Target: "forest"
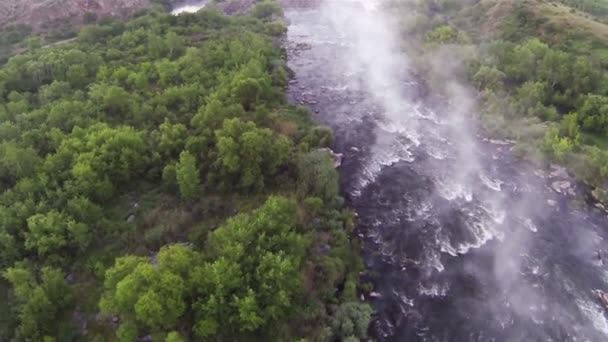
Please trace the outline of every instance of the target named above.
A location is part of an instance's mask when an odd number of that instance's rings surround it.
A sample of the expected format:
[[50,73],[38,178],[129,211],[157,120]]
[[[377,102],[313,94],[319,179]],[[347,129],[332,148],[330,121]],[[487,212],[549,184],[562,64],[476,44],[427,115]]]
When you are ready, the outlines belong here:
[[31,341],[202,341],[320,341],[365,339],[372,309],[358,300],[359,273],[362,269],[358,242],[353,239],[354,216],[344,207],[332,158],[322,148],[332,145],[332,131],[314,124],[306,109],[287,104],[285,93],[289,75],[279,40],[286,30],[280,7],[272,1],[262,1],[246,16],[229,17],[213,10],[173,16],[157,9],[142,12],[129,21],[109,18],[82,28],[75,41],[47,48],[31,43],[27,50],[10,58],[0,69],[0,340]]

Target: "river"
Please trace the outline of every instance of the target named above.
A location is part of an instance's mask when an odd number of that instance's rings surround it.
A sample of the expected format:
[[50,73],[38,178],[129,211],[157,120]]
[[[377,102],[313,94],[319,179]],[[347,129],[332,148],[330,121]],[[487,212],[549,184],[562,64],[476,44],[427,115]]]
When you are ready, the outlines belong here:
[[204,8],[209,1],[207,0],[185,0],[187,1],[180,2],[175,5],[171,11],[171,14],[176,15],[183,13],[194,13]]
[[382,341],[608,341],[608,321],[594,291],[608,288],[608,268],[604,265],[603,256],[608,254],[606,213],[574,199],[568,192],[581,192],[581,188],[562,169],[540,170],[514,158],[511,144],[482,138],[471,118],[471,97],[456,85],[448,106],[441,106],[425,93],[424,82],[416,77],[407,60],[409,51],[403,51],[380,6],[373,0],[320,0],[318,4],[286,9],[289,28],[287,37],[289,65],[296,75],[290,86],[290,100],[310,107],[317,120],[333,128],[336,135],[336,150],[346,156],[341,171],[345,197],[358,214],[368,278],[376,288],[369,299],[377,313],[370,331]]
[[[377,311],[370,332],[381,341],[608,341],[608,319],[594,291],[608,289],[608,267],[604,265],[603,255],[608,256],[608,221],[605,212],[576,200],[572,193],[584,191],[562,169],[539,170],[513,156],[511,143],[483,138],[478,132],[470,114],[473,100],[465,88],[455,84],[447,105],[438,105],[407,62],[413,51],[405,51],[376,0],[290,0],[302,6],[286,8],[288,62],[295,75],[289,86],[290,101],[308,106],[315,114],[316,120],[333,128],[336,136],[335,150],[346,157],[341,169],[343,191],[349,205],[357,212],[367,272],[366,279],[374,284],[374,292],[368,299]],[[173,14],[200,10],[206,2],[192,2],[174,9]]]

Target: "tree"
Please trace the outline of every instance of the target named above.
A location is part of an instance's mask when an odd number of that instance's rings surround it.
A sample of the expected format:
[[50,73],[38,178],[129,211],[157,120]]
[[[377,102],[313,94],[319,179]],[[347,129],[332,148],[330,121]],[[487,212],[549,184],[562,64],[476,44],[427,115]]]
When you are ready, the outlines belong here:
[[105,291],[100,302],[100,308],[105,314],[115,313],[120,315],[122,319],[121,330],[123,335],[132,336],[143,327],[158,329],[175,327],[187,308],[186,297],[191,290],[190,273],[200,257],[197,253],[180,244],[163,247],[157,255],[157,263],[151,264],[149,258],[130,256],[117,258],[114,266],[106,271],[104,286]]
[[10,282],[13,288],[13,292],[17,305],[17,311],[19,314],[19,326],[16,333],[16,340],[42,340],[44,336],[52,335],[55,328],[54,321],[62,311],[69,306],[72,300],[71,291],[62,273],[58,270],[46,267],[38,275],[22,265],[17,265],[6,270],[3,274],[4,278]]
[[335,335],[338,339],[343,340],[349,337],[356,337],[360,339],[367,337],[367,331],[373,310],[368,304],[356,302],[348,302],[339,306],[332,319],[332,324]]
[[181,335],[177,332],[175,331],[171,331],[173,332],[168,333],[165,339],[165,342],[184,342],[184,340]]
[[426,41],[431,43],[446,44],[457,43],[460,39],[460,34],[457,29],[451,26],[447,25],[439,26],[426,34]]
[[296,206],[292,201],[279,197],[270,197],[262,207],[249,214],[239,214],[210,235],[208,244],[210,255],[214,260],[194,269],[193,279],[197,286],[198,299],[194,306],[197,319],[195,330],[199,338],[206,339],[215,336],[229,336],[233,333],[244,333],[256,331],[268,331],[275,323],[285,319],[294,309],[294,299],[301,285],[297,274],[309,242],[295,230],[296,222]]
[[167,157],[177,155],[177,153],[183,149],[185,145],[187,137],[188,136],[186,126],[182,124],[172,124],[167,117],[165,120],[160,126],[161,135],[158,147],[159,151],[163,156]]
[[91,87],[90,97],[94,102],[97,105],[106,113],[111,117],[127,116],[130,112],[131,108],[131,98],[128,92],[119,86],[97,84]]
[[585,130],[596,133],[608,133],[608,97],[590,94],[591,95],[586,96],[582,105],[578,110],[579,117]]
[[230,182],[231,178],[235,178],[239,188],[243,190],[258,190],[263,188],[267,179],[275,175],[279,168],[289,160],[292,147],[290,141],[283,136],[276,136],[268,129],[261,129],[251,122],[246,122],[236,119],[225,120],[221,130],[216,131],[218,154],[217,165],[224,183]]
[[175,56],[180,53],[183,48],[184,44],[182,37],[181,37],[174,32],[172,31],[171,31],[166,34],[165,39],[165,43],[169,50],[169,55],[171,58]]
[[339,194],[339,189],[338,174],[334,167],[332,157],[325,151],[318,150],[300,156],[297,163],[298,177],[298,181],[297,186],[299,195],[303,198],[310,196],[321,198],[327,204],[332,203]]
[[90,234],[87,225],[77,222],[68,215],[53,210],[43,214],[35,214],[27,219],[28,230],[25,234],[25,246],[27,249],[34,250],[41,256],[57,253],[69,246],[84,249],[90,241]]
[[176,166],[176,178],[181,194],[184,199],[191,199],[199,193],[200,189],[200,181],[198,169],[196,166],[196,159],[187,151],[182,151],[180,154],[180,159]]
[[486,65],[482,65],[473,76],[473,81],[477,88],[483,90],[488,89],[494,91],[502,89],[503,83],[506,75],[494,66],[491,67]]

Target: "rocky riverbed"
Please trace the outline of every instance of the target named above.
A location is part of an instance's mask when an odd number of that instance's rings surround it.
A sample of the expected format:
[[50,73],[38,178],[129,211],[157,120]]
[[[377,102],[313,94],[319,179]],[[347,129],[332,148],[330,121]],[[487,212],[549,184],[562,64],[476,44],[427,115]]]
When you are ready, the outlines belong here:
[[366,277],[375,287],[368,297],[378,313],[371,329],[380,341],[604,341],[608,339],[608,318],[596,291],[608,289],[608,265],[604,265],[604,255],[608,255],[608,222],[605,210],[592,201],[580,200],[588,194],[588,189],[578,183],[562,168],[539,169],[514,157],[511,142],[492,140],[480,134],[471,120],[469,98],[464,90],[457,88],[448,105],[437,105],[426,92],[423,80],[418,79],[407,63],[408,55],[417,51],[402,51],[388,24],[387,16],[375,1],[326,1],[312,5],[297,3],[287,9],[289,65],[296,75],[290,84],[291,101],[310,107],[318,120],[332,127],[336,135],[335,152],[343,155],[341,166],[344,194],[359,216],[359,233],[364,241],[364,256],[368,270]]

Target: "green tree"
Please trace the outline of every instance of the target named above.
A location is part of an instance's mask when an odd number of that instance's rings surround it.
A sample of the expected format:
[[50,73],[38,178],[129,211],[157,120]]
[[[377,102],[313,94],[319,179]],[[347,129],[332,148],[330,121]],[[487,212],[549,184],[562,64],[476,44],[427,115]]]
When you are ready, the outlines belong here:
[[217,165],[224,180],[236,179],[239,188],[246,190],[263,188],[266,180],[275,175],[281,166],[289,160],[292,148],[290,141],[285,136],[276,136],[268,129],[261,129],[251,122],[246,123],[237,119],[225,120],[221,130],[216,131],[218,154],[218,161]]
[[321,198],[327,204],[332,204],[339,194],[339,184],[338,180],[339,176],[334,167],[333,161],[330,155],[324,151],[318,150],[300,156],[297,163],[298,177],[297,187],[299,195],[303,198],[310,196]]
[[100,302],[101,312],[119,314],[123,320],[125,334],[132,336],[131,330],[136,332],[141,328],[145,327],[157,329],[175,327],[186,310],[187,305],[186,298],[192,286],[189,273],[200,257],[197,253],[182,245],[171,245],[162,248],[157,257],[157,262],[152,265],[147,258],[131,256],[122,257],[117,259],[113,267],[107,270],[104,285],[105,291]]
[[301,285],[297,274],[309,242],[296,231],[296,206],[292,201],[278,197],[270,197],[262,207],[249,214],[240,214],[212,233],[209,238],[209,254],[215,260],[195,269],[193,279],[197,286],[198,299],[194,306],[197,319],[195,330],[199,338],[230,336],[235,333],[245,333],[259,331],[269,332],[274,323],[283,321],[295,308],[295,299]]
[[200,192],[200,181],[199,172],[197,167],[195,158],[187,151],[182,151],[180,154],[180,159],[176,166],[176,178],[181,194],[184,199],[192,199]]
[[360,339],[363,339],[367,337],[367,331],[373,310],[368,304],[356,302],[348,302],[339,306],[332,319],[332,324],[335,335],[341,340],[351,337],[356,337]]
[[71,291],[62,273],[58,270],[51,268],[43,268],[38,276],[26,267],[20,265],[9,268],[3,273],[4,278],[10,282],[13,288],[13,294],[16,300],[19,323],[15,338],[18,340],[42,340],[44,336],[54,335],[56,326],[53,323],[60,313],[69,306],[72,300]]

